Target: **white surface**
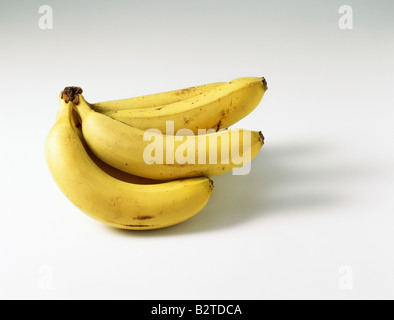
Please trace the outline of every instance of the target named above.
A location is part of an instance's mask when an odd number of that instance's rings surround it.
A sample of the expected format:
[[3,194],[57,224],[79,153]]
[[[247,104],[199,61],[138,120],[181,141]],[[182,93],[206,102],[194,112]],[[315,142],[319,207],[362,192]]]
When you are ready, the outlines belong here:
[[[77,299],[349,299],[394,299],[394,200],[393,95],[394,83],[393,4],[389,1],[347,1],[354,11],[354,30],[340,30],[338,8],[344,3],[337,1],[267,1],[199,2],[192,5],[180,1],[164,7],[163,2],[126,3],[122,1],[107,3],[53,1],[54,29],[43,31],[38,28],[38,3],[28,1],[2,2],[0,12],[2,48],[0,61],[2,94],[1,157],[2,176],[0,188],[2,199],[0,230],[0,298]],[[134,96],[216,81],[226,81],[240,76],[266,76],[269,88],[259,107],[235,126],[260,130],[265,134],[266,143],[247,176],[226,175],[214,178],[215,190],[207,207],[195,217],[175,227],[151,232],[124,232],[101,225],[76,209],[57,188],[46,167],[43,149],[45,138],[57,112],[59,92],[67,85],[80,85],[91,102]],[[343,266],[351,267],[353,288],[344,291],[343,280],[350,273],[340,274]]]

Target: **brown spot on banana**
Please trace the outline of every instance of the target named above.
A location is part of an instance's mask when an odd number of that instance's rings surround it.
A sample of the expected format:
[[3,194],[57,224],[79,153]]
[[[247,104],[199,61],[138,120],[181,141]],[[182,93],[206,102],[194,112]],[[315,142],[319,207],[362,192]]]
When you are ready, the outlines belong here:
[[132,219],[137,220],[145,220],[152,219],[155,217],[153,216],[145,215],[147,216],[138,216]]
[[220,131],[219,130],[221,126],[222,120],[219,120],[219,121],[216,126],[215,129],[216,131]]
[[183,118],[185,126],[187,124],[189,124],[191,119],[188,119],[185,117]]
[[123,225],[124,227],[135,228],[143,228],[152,227],[155,225],[136,225],[130,224],[132,225]]

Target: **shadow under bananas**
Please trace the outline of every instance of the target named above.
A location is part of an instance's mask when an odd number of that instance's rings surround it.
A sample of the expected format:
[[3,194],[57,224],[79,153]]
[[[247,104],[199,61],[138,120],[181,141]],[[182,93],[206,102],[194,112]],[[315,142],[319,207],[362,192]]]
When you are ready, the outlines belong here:
[[318,208],[344,201],[344,195],[322,188],[315,188],[315,184],[320,185],[333,179],[339,179],[359,175],[364,168],[356,168],[356,172],[347,166],[340,168],[335,167],[329,168],[322,168],[320,163],[312,166],[302,164],[305,160],[318,156],[322,153],[332,152],[326,146],[318,145],[294,145],[270,146],[264,146],[258,156],[252,161],[250,174],[237,176],[229,173],[212,178],[215,188],[208,204],[200,213],[188,220],[177,225],[162,229],[146,231],[130,231],[118,229],[111,229],[126,236],[150,237],[155,236],[170,236],[187,234],[199,232],[207,232],[220,229],[233,227],[254,219],[290,210],[295,212],[313,207]]

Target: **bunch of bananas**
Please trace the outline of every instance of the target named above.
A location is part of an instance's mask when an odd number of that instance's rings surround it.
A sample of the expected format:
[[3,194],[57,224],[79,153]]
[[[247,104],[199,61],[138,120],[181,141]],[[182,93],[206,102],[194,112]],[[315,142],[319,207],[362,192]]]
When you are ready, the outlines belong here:
[[198,213],[206,206],[213,189],[213,183],[210,177],[225,173],[248,163],[257,155],[264,143],[264,138],[261,132],[242,129],[227,129],[250,113],[260,102],[267,88],[265,78],[244,77],[227,82],[211,83],[194,87],[119,100],[91,104],[86,101],[80,87],[67,87],[60,94],[60,107],[55,122],[46,139],[45,150],[47,164],[56,183],[69,200],[82,211],[93,218],[113,227],[132,230],[143,230],[163,228],[183,222]]

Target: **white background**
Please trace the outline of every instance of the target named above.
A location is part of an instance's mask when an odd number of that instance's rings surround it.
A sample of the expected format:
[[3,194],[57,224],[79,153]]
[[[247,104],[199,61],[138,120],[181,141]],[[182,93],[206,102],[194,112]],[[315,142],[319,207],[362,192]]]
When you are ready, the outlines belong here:
[[[0,5],[0,33],[2,44],[0,64],[1,106],[1,150],[0,299],[368,299],[394,299],[394,154],[393,141],[394,7],[391,1],[276,1],[143,1],[83,1],[2,1]],[[265,76],[269,88],[258,108],[234,126],[263,131],[266,141],[248,176],[225,175],[214,178],[215,190],[206,208],[190,220],[174,227],[150,232],[129,232],[112,229],[89,218],[72,205],[56,186],[47,169],[44,156],[44,142],[58,109],[57,95],[67,85],[81,86],[90,102],[130,97],[218,81],[226,81],[243,76]],[[340,30],[338,8],[345,3],[353,7],[353,30]],[[38,8],[46,3],[53,7],[53,30],[40,30]]]

